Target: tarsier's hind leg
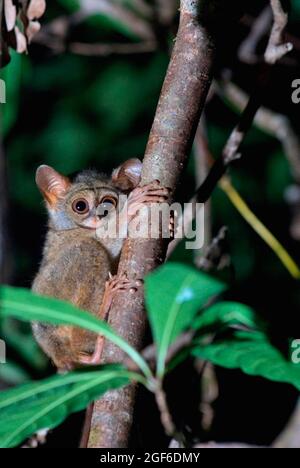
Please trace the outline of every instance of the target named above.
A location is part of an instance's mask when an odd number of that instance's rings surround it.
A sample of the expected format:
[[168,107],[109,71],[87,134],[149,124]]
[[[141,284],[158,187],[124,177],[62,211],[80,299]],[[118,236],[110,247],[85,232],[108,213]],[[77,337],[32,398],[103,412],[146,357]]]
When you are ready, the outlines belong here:
[[[143,285],[143,281],[139,280],[129,280],[125,275],[120,276],[110,276],[109,280],[106,282],[104,295],[102,304],[100,308],[99,316],[103,321],[108,319],[110,309],[115,296],[119,292],[127,292],[130,294],[136,293],[138,289]],[[80,364],[93,365],[101,365],[102,354],[104,345],[104,340],[103,336],[98,336],[96,341],[95,348],[93,354],[89,356],[81,354],[80,359]]]

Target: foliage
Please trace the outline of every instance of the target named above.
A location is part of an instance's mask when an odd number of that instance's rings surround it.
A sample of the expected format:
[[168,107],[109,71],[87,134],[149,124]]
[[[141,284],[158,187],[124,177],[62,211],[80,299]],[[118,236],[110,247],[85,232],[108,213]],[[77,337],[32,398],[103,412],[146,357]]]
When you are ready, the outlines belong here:
[[[271,344],[262,328],[258,331],[259,323],[253,311],[245,305],[228,302],[220,302],[208,307],[209,303],[225,289],[225,285],[211,277],[184,265],[171,263],[165,265],[146,279],[146,294],[149,317],[157,349],[157,379],[164,379],[166,360],[169,348],[180,336],[182,332],[192,328],[197,332],[190,346],[191,355],[203,358],[221,366],[232,368],[240,368],[248,374],[257,375],[280,382],[289,383],[300,389],[300,369],[288,362],[280,352]],[[27,321],[36,320],[56,324],[70,324],[90,330],[103,335],[122,348],[136,363],[144,373],[146,378],[141,375],[127,372],[123,367],[111,367],[86,371],[80,371],[63,376],[58,376],[39,382],[26,384],[0,394],[1,427],[0,444],[3,447],[15,446],[37,430],[47,427],[52,428],[61,423],[70,413],[78,411],[107,390],[121,386],[133,379],[145,385],[150,391],[155,391],[154,377],[142,356],[113,332],[108,325],[67,303],[52,299],[37,296],[26,290],[13,288],[1,288],[1,318],[12,317]],[[234,331],[231,337],[211,342],[205,338],[236,327],[246,327],[248,331]],[[168,295],[158,285],[164,283],[167,287]]]
[[[189,327],[197,313],[203,307],[215,296],[220,293],[225,289],[225,285],[216,280],[208,277],[192,268],[186,266],[170,263],[149,276],[146,282],[146,302],[149,313],[149,318],[152,328],[157,349],[158,363],[157,370],[158,376],[162,377],[165,369],[165,362],[168,349],[185,329]],[[161,287],[162,283],[164,287],[162,291]]]
[[18,445],[27,437],[44,428],[53,428],[63,421],[67,415],[85,408],[89,403],[110,389],[118,388],[129,383],[130,374],[117,367],[108,367],[98,371],[71,373],[67,375],[53,377],[38,383],[29,383],[11,390],[1,392],[0,410],[1,414],[0,448],[9,448]]

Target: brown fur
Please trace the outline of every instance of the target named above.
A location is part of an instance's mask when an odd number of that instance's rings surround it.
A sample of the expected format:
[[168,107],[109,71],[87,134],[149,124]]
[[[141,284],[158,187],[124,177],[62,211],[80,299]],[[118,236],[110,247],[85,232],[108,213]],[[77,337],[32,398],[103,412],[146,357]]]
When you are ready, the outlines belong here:
[[[96,199],[101,200],[105,194],[120,194],[134,189],[140,181],[141,163],[137,160],[130,160],[113,173],[113,179],[93,172],[83,172],[72,182],[68,179],[47,166],[41,166],[37,173],[37,183],[45,199],[49,215],[49,231],[47,235],[41,267],[32,287],[33,291],[39,294],[68,301],[80,308],[98,317],[102,301],[106,282],[110,273],[115,274],[122,245],[122,240],[106,241],[101,242],[95,235],[95,230],[86,228],[84,223],[90,223],[96,218],[93,204]],[[33,323],[34,334],[38,342],[44,351],[52,360],[57,368],[64,371],[72,368],[80,362],[80,356],[92,354],[95,346],[96,338],[95,334],[69,326],[55,326],[38,323]],[[75,199],[86,198],[90,201],[91,213],[87,218],[72,211],[72,204]]]

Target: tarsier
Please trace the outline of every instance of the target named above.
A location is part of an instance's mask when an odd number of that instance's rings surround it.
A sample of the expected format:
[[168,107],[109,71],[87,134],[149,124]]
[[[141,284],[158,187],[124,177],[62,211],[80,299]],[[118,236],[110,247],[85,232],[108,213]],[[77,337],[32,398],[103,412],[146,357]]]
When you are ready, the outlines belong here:
[[[48,166],[39,166],[36,175],[36,182],[45,200],[49,216],[49,226],[40,270],[33,284],[33,291],[39,294],[68,301],[78,307],[102,319],[106,319],[115,293],[121,290],[133,294],[142,283],[138,280],[133,282],[124,277],[119,278],[115,276],[124,239],[120,236],[115,238],[98,238],[97,233],[102,224],[110,222],[111,213],[118,211],[120,224],[132,220],[145,204],[165,202],[169,194],[169,190],[161,187],[158,181],[143,187],[139,187],[142,165],[138,159],[131,159],[114,171],[111,178],[93,171],[82,172],[72,180],[60,174]],[[36,340],[58,369],[63,372],[84,365],[100,364],[104,338],[93,333],[70,326],[57,326],[34,322],[33,329]],[[128,195],[127,203],[124,202],[124,194]],[[125,209],[128,216],[121,217]],[[119,231],[124,228],[121,224]]]

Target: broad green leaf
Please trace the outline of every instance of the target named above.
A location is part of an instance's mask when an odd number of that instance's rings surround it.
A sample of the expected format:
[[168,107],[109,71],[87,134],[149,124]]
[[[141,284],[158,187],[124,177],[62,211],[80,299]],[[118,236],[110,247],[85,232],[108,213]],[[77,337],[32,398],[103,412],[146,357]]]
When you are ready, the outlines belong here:
[[300,389],[300,367],[294,364],[290,361],[276,348],[272,345],[265,334],[260,332],[235,332],[232,338],[210,344],[205,344],[200,339],[193,352],[194,355],[203,359],[210,361],[216,365],[227,368],[234,369],[239,369],[247,374],[262,377],[274,381],[292,384],[298,389]]
[[13,317],[25,321],[35,321],[60,325],[71,325],[86,329],[101,335],[108,339],[121,348],[124,352],[128,354],[131,358],[149,378],[151,375],[151,371],[141,355],[124,340],[116,334],[108,324],[66,302],[60,301],[56,299],[38,296],[25,289],[9,287],[0,287],[0,318],[9,317]]
[[0,448],[7,448],[14,447],[39,430],[47,428],[52,429],[64,421],[69,414],[83,410],[91,402],[109,390],[119,388],[129,383],[134,376],[119,366],[107,366],[100,370],[76,372],[65,375],[55,376],[40,382],[26,384],[8,391],[0,392]]
[[[207,335],[209,333],[215,333],[227,328],[237,326],[247,327],[251,329],[256,329],[260,324],[253,310],[244,304],[232,302],[218,302],[200,313],[194,320],[192,324],[192,328],[197,331],[197,336]],[[193,348],[192,342],[189,346],[181,350],[172,360],[168,365],[168,372],[176,367],[190,355]]]
[[198,311],[206,305],[215,296],[221,293],[225,288],[224,284],[197,270],[182,264],[172,263],[168,263],[146,278],[146,303],[151,325],[158,351],[158,359],[157,372],[159,377],[163,376],[165,368],[165,360],[169,347],[186,328],[190,327]]
[[220,302],[213,305],[204,311],[198,316],[197,316],[191,327],[198,330],[203,329],[212,328],[216,330],[220,327],[238,325],[242,325],[251,328],[256,328],[258,323],[254,311],[249,307],[241,303],[229,302]]

